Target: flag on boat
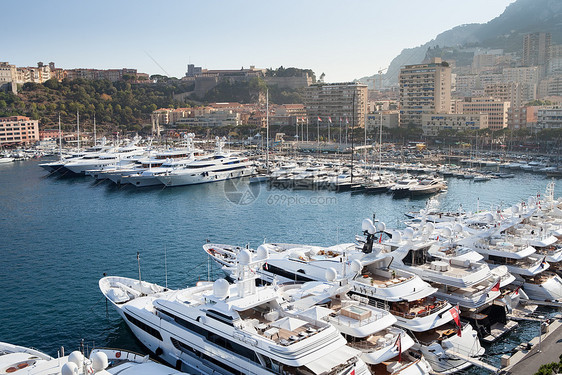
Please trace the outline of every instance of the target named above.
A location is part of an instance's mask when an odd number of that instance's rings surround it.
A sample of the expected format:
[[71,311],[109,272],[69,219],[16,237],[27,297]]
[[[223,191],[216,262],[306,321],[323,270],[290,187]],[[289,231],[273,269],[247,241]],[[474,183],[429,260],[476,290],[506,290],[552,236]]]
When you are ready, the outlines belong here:
[[543,268],[547,265],[546,259],[546,255],[545,258],[544,256],[541,262],[540,267]]
[[328,122],[331,123],[332,123],[332,121],[331,117],[328,117]]
[[318,116],[317,120],[320,122],[323,120]]
[[519,286],[515,289],[514,294],[514,295],[518,295],[519,294],[519,290],[521,286]]
[[459,311],[459,309],[458,305],[449,310],[457,326],[457,335],[460,337],[462,333],[461,326]]
[[491,291],[499,291],[500,289],[500,282],[498,279],[498,281],[491,289]]
[[379,245],[382,241],[382,232],[379,237],[378,241]]
[[347,125],[348,124],[349,124],[347,116],[345,121]]

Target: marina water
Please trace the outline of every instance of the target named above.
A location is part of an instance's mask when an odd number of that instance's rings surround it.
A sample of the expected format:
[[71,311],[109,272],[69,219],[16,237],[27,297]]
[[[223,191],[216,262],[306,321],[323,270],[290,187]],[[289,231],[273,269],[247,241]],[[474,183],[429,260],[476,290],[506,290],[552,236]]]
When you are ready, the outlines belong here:
[[[0,165],[0,284],[2,288],[0,303],[0,341],[37,348],[53,356],[63,344],[67,351],[76,349],[83,338],[88,345],[142,351],[123,321],[106,303],[98,287],[98,280],[105,274],[139,278],[137,256],[140,252],[141,279],[175,288],[194,285],[198,280],[216,279],[223,273],[203,252],[202,245],[207,241],[256,247],[264,241],[330,245],[340,242],[352,242],[355,234],[359,233],[362,219],[375,216],[389,227],[403,227],[404,212],[425,208],[427,199],[394,199],[389,195],[371,195],[315,191],[269,190],[265,184],[249,186],[247,180],[173,188],[149,188],[119,187],[84,177],[61,178],[47,175],[34,160]],[[513,204],[537,193],[543,194],[549,180],[542,175],[518,172],[514,178],[479,182],[452,178],[448,180],[448,191],[435,196],[441,209],[455,211],[461,207],[469,211]],[[538,334],[537,323],[522,323],[519,327],[504,340],[486,349],[493,354],[506,351]],[[555,186],[555,197],[562,195],[561,184]],[[499,356],[491,360],[499,366]],[[482,373],[480,369],[471,369],[471,373]]]

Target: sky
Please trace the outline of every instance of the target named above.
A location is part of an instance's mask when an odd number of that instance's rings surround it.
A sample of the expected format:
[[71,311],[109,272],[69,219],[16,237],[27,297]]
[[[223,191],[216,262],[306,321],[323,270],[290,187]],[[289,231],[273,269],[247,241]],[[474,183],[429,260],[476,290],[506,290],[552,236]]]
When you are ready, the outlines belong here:
[[49,1],[20,0],[3,2],[4,25],[0,47],[0,60],[19,66],[36,66],[37,62],[55,62],[55,66],[67,69],[78,68],[134,68],[143,73],[165,75],[180,78],[185,75],[189,63],[209,69],[269,68],[294,67],[313,70],[318,78],[324,72],[326,82],[345,82],[375,74],[390,63],[403,49],[421,45],[454,26],[471,23],[484,23],[500,15],[511,0],[299,0],[272,1],[264,0],[163,0],[159,1],[137,0],[57,0]]

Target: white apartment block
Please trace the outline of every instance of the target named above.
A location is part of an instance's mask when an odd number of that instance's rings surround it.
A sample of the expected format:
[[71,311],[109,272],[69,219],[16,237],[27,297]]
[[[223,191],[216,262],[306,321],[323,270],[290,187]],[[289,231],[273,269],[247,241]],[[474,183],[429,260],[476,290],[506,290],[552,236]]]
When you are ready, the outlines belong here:
[[427,136],[437,136],[441,131],[446,130],[464,131],[469,130],[477,130],[489,127],[488,126],[488,114],[422,114],[422,126],[423,134]]
[[394,128],[399,127],[399,119],[400,115],[398,110],[390,110],[388,111],[382,111],[371,113],[366,116],[365,125],[368,131],[379,131],[381,124],[382,120],[382,126],[388,128]]
[[486,96],[489,96],[504,101],[508,101],[511,103],[511,107],[519,108],[531,101],[536,100],[536,85],[531,85],[524,83],[511,82],[507,83],[497,83],[486,86],[484,91]]
[[540,73],[538,66],[531,66],[529,67],[504,68],[502,73],[503,77],[503,82],[516,82],[523,83],[531,85],[538,85],[539,81]]
[[492,98],[493,97],[475,97],[471,98],[466,98],[463,102],[459,104],[461,110],[463,114],[488,114],[488,127],[492,130],[500,130],[508,126],[508,110],[510,107],[510,102]]
[[367,85],[356,83],[321,83],[319,84],[314,84],[306,88],[304,102],[306,113],[312,123],[316,123],[316,120],[319,116],[321,120],[320,126],[328,126],[328,118],[331,117],[333,122],[337,119],[341,118],[348,119],[350,125],[361,127],[365,127],[365,117],[367,113],[367,108],[368,90]]
[[562,128],[562,106],[550,106],[546,107],[539,107],[537,115],[537,128],[542,129],[558,129]]
[[410,124],[421,126],[421,116],[425,113],[449,113],[451,105],[451,68],[448,63],[444,62],[439,58],[434,58],[432,62],[424,64],[408,65],[401,69],[399,77],[400,99],[400,123],[402,127]]

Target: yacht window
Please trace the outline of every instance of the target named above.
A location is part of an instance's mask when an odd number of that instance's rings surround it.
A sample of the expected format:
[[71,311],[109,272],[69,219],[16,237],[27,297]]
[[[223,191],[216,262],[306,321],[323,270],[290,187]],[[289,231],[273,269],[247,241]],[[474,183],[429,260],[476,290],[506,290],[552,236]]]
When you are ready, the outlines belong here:
[[161,335],[159,331],[156,329],[133,317],[125,311],[125,315],[127,319],[128,320],[133,324],[144,331],[161,341],[163,340]]

